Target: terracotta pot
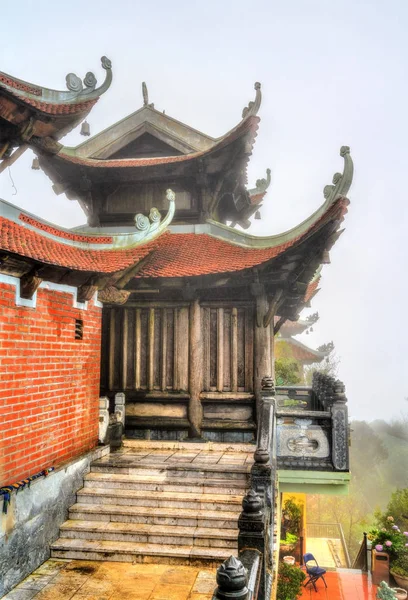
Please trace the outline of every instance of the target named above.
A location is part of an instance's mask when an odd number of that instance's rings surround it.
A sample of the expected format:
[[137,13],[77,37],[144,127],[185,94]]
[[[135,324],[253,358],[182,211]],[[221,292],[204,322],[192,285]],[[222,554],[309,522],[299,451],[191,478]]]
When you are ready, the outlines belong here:
[[403,590],[408,591],[408,577],[399,575],[393,572],[391,568],[390,572],[398,586],[403,589]]
[[295,563],[295,557],[291,556],[286,556],[283,558],[283,562],[290,565],[294,565]]
[[396,599],[397,600],[406,600],[408,595],[408,592],[405,590],[401,588],[390,588],[394,591]]

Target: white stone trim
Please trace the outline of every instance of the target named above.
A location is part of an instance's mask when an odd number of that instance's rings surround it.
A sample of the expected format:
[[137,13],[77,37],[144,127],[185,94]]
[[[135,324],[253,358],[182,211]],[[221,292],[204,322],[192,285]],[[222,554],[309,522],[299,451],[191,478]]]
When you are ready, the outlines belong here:
[[[37,298],[37,290],[31,299],[25,299],[20,297],[20,278],[3,274],[0,274],[0,283],[4,283],[15,287],[15,291],[16,295],[15,300],[16,306],[22,306],[30,308],[36,308]],[[76,287],[63,284],[58,284],[50,282],[42,282],[38,288],[72,294],[73,298],[73,308],[75,308],[86,311],[88,308],[88,302],[81,303],[77,301],[77,289]],[[104,305],[97,300],[97,291],[94,296],[94,306],[100,308]]]

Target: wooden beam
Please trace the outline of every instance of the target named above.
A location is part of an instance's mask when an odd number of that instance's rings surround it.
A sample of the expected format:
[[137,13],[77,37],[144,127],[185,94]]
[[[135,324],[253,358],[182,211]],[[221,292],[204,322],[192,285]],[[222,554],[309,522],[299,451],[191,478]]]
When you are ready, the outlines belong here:
[[167,325],[167,309],[162,307],[161,312],[161,389],[164,393],[167,388]]
[[173,332],[174,330],[173,337],[173,388],[175,391],[179,389],[178,364],[178,339],[179,335],[178,316],[178,309],[174,307],[173,316]]
[[233,307],[231,314],[231,392],[237,392],[238,388],[238,311],[236,307]]
[[188,416],[190,424],[189,438],[197,438],[201,437],[201,429],[203,417],[203,412],[200,395],[202,390],[203,378],[203,348],[202,337],[201,314],[201,309],[198,299],[190,304],[189,317],[190,315],[189,334],[189,389],[190,395],[188,411]]
[[287,318],[286,316],[280,316],[278,320],[274,327],[274,335],[277,335],[284,323],[286,322]]
[[122,385],[124,391],[127,387],[127,379],[128,357],[128,310],[124,308],[123,312],[122,335]]
[[91,299],[97,291],[99,289],[94,285],[84,284],[78,288],[77,293],[77,301],[81,303],[88,301],[92,300]]
[[267,312],[265,316],[264,315],[263,323],[264,327],[268,327],[274,317],[276,310],[281,299],[283,294],[283,290],[282,289],[278,289],[275,294],[273,298],[269,302],[269,307]]
[[141,385],[141,309],[137,307],[135,314],[135,386],[136,390],[140,389]]
[[155,314],[155,309],[150,307],[149,311],[148,330],[148,390],[151,391],[154,389],[154,336]]
[[0,173],[2,173],[6,168],[10,166],[28,149],[28,144],[24,144],[20,146],[7,158],[3,160],[0,165]]
[[217,311],[217,390],[222,393],[224,386],[224,308],[218,308]]
[[35,272],[30,272],[20,277],[20,297],[26,299],[31,299],[37,290],[39,286],[43,280],[37,276]]

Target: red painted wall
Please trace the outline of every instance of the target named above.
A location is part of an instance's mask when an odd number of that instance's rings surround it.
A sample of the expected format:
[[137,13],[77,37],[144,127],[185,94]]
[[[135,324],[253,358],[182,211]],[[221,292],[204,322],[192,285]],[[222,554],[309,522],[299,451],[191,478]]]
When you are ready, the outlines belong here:
[[[0,283],[0,485],[8,484],[49,467],[77,457],[94,447],[97,443],[98,431],[101,325],[101,309],[89,302],[87,311],[73,308],[73,294],[45,289],[38,289],[36,308],[18,307],[15,303],[15,286]],[[75,319],[83,319],[83,340],[75,340]]]

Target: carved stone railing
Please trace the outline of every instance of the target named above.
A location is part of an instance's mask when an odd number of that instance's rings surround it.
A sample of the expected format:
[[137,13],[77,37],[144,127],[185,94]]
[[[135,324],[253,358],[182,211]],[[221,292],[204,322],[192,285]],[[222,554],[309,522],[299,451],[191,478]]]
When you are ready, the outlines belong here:
[[262,381],[262,389],[259,404],[257,444],[251,474],[250,490],[244,498],[242,504],[243,509],[238,521],[239,532],[238,539],[238,559],[231,557],[217,570],[217,588],[214,593],[213,600],[239,599],[252,600],[265,600],[270,598],[273,574],[273,536],[276,477],[276,443],[275,388],[272,378],[266,377]]
[[301,469],[328,471],[349,471],[348,444],[349,432],[345,388],[343,383],[330,376],[316,372],[313,377],[313,385],[309,387],[303,386],[283,386],[279,388],[277,399],[277,464],[280,469]]

